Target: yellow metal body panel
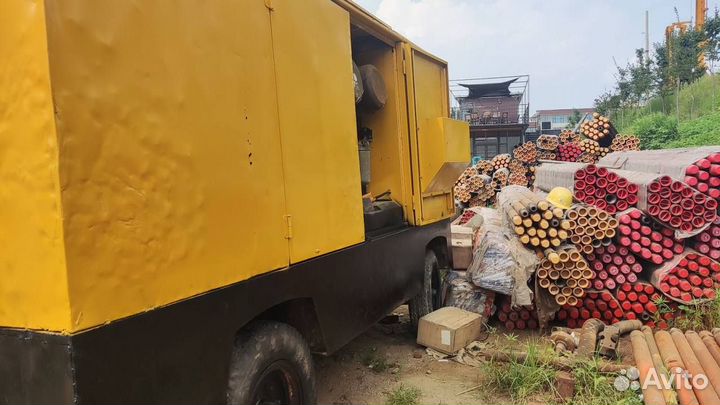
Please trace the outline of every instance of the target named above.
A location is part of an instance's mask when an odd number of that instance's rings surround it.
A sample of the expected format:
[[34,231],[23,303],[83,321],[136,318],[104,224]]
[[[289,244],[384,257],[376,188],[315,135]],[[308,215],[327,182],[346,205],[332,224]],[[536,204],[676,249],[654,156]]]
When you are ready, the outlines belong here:
[[45,2],[10,2],[0,15],[0,102],[11,107],[0,111],[0,325],[73,333],[199,294],[364,241],[351,60],[350,16],[380,33],[385,44],[394,41],[394,56],[376,59],[388,82],[390,107],[371,124],[389,134],[376,144],[373,165],[380,168],[372,189],[376,194],[391,188],[411,224],[427,224],[452,215],[452,198],[443,187],[432,189],[433,179],[445,178],[437,161],[464,153],[448,136],[459,131],[446,119],[449,111],[445,62],[426,55],[377,22],[339,0],[345,9],[328,0],[220,0],[210,5],[201,0],[144,2],[103,0],[49,0]]
[[421,185],[423,195],[442,193],[450,193],[458,177],[468,166],[471,153],[468,140],[469,126],[467,122],[442,117],[426,120],[423,132],[418,131],[419,156],[420,160]]
[[401,106],[404,102],[404,76],[402,72],[402,60],[398,61],[393,47],[372,48],[357,54],[355,61],[359,66],[370,64],[376,66],[385,80],[388,97],[386,104],[380,113],[374,112],[361,113],[362,125],[373,130],[372,154],[371,156],[372,180],[369,185],[369,191],[376,196],[390,190],[392,199],[402,205],[407,220],[412,218],[412,196],[411,192],[406,193],[405,187],[410,180],[409,169],[405,170],[404,163],[410,160],[404,156],[409,156],[402,141],[403,137],[407,141],[407,116]]
[[420,225],[431,223],[453,216],[455,212],[452,193],[453,177],[460,167],[464,168],[470,160],[469,140],[469,127],[465,124],[449,119],[449,101],[447,67],[445,63],[408,45],[405,47],[406,63],[409,67],[408,82],[408,114],[410,118],[413,179],[414,188],[413,193],[415,208],[415,224]]
[[0,15],[0,325],[20,328],[68,330],[70,322],[68,289],[65,271],[65,256],[63,244],[61,200],[58,173],[58,147],[53,112],[48,65],[44,5],[43,1],[4,1]]
[[83,329],[169,303],[288,265],[288,248],[282,158],[271,31],[270,12],[263,1],[216,1],[211,4],[200,0],[138,2],[106,0],[52,0],[47,2],[50,66],[60,142],[60,169],[69,287],[72,309],[72,330]]
[[272,24],[276,66],[287,207],[292,225],[292,236],[290,240],[290,259],[294,263],[364,241],[364,234],[352,73],[349,17],[347,12],[329,0],[273,0]]

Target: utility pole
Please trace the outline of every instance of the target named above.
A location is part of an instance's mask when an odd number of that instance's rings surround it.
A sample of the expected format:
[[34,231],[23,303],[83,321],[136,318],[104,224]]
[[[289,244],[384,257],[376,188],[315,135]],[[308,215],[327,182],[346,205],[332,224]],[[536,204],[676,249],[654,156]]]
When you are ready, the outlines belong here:
[[645,45],[646,61],[650,61],[650,52],[649,45],[650,47],[649,30],[649,12],[650,11],[646,10],[645,15]]

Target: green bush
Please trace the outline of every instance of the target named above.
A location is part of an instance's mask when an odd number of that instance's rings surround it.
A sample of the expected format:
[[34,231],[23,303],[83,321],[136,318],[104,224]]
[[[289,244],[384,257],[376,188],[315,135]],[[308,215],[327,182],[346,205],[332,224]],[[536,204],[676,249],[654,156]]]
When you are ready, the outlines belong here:
[[639,137],[641,141],[641,147],[644,149],[659,149],[666,148],[669,143],[678,139],[678,127],[675,119],[671,117],[658,113],[654,113],[637,119],[629,131]]
[[681,123],[679,127],[679,135],[678,139],[665,146],[669,148],[701,146],[720,145],[720,113],[715,113],[690,121]]

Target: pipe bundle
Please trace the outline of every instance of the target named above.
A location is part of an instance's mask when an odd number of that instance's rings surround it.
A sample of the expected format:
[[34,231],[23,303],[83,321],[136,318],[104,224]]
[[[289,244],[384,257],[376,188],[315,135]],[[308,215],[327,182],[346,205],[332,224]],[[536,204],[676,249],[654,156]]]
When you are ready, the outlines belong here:
[[714,153],[704,158],[699,160],[685,169],[685,183],[692,187],[716,200],[720,200],[720,153]]
[[604,289],[613,290],[618,286],[627,282],[631,283],[635,283],[644,269],[627,247],[619,246],[613,243],[608,244],[610,245],[598,247],[591,255],[585,255],[592,270],[595,272],[596,276],[592,283],[594,289],[599,290]]
[[514,158],[524,163],[529,164],[534,164],[537,160],[537,148],[536,143],[528,141],[524,143],[515,149],[513,153]]
[[590,205],[593,205],[612,214],[623,211],[634,206],[638,203],[638,194],[639,188],[636,184],[630,183],[627,179],[616,174],[603,167],[598,167],[591,164],[582,169],[576,171],[574,177],[574,188],[575,198]]
[[516,308],[512,307],[508,298],[498,309],[498,318],[503,324],[507,330],[512,330],[516,329],[520,330],[533,329],[538,329],[538,323],[537,312],[533,305]]
[[495,190],[499,190],[503,187],[507,185],[508,180],[510,172],[506,166],[502,168],[498,169],[493,173],[492,180],[495,186]]
[[647,213],[664,224],[684,232],[691,232],[696,231],[715,220],[718,202],[693,189],[681,181],[674,181],[668,176],[661,176],[648,184],[647,207]]
[[538,283],[541,287],[547,290],[554,298],[558,305],[563,305],[567,304],[574,306],[578,300],[584,296],[586,290],[591,287],[590,281],[595,275],[590,268],[578,250],[574,247],[566,247],[553,251],[545,252],[545,258],[540,262],[540,267],[537,271]]
[[456,182],[453,189],[455,200],[469,207],[488,206],[494,202],[497,192],[508,184],[526,186],[534,182],[534,166],[529,166],[517,158],[509,158],[509,155],[499,155],[492,161],[483,160],[465,169]]
[[596,248],[604,244],[609,244],[611,239],[615,236],[618,222],[615,218],[605,211],[592,206],[588,206],[583,204],[575,204],[567,211],[565,215],[570,225],[570,240],[576,246],[585,254],[590,254]]
[[683,303],[690,303],[698,300],[715,298],[715,291],[720,285],[720,264],[703,255],[691,252],[686,255],[668,271],[665,269],[657,269],[653,275],[653,281],[663,293]]
[[563,161],[572,162],[576,162],[583,152],[578,144],[574,143],[566,143],[558,146],[557,152],[557,156],[558,160]]
[[456,198],[463,203],[468,203],[471,199],[476,198],[483,200],[487,200],[494,196],[495,192],[494,185],[491,178],[484,174],[479,174],[473,167],[469,167],[458,180],[455,185],[453,190]]
[[577,133],[572,130],[562,130],[559,136],[559,140],[561,145],[575,143],[577,143],[581,141],[579,134]]
[[581,134],[594,141],[600,142],[604,145],[609,145],[614,137],[618,134],[608,117],[603,116],[598,113],[594,113],[591,121],[586,122],[581,125],[580,130]]
[[633,135],[617,135],[612,141],[610,148],[613,151],[640,151],[640,139]]
[[560,143],[559,137],[554,135],[540,135],[536,142],[538,148],[544,150],[549,151],[553,151],[557,149]]
[[481,174],[490,175],[491,175],[494,170],[494,167],[491,161],[487,160],[480,160],[474,167],[477,172]]
[[557,154],[553,151],[552,151],[540,149],[538,151],[538,159],[543,160],[554,160],[557,158]]
[[586,320],[591,319],[598,319],[602,321],[606,324],[613,324],[618,322],[623,319],[624,313],[620,308],[620,304],[610,291],[606,291],[588,292],[585,297],[577,302],[574,306],[565,304],[557,313],[557,319],[566,322],[569,328],[577,328],[583,325]]
[[644,322],[652,321],[654,315],[658,310],[656,303],[660,296],[652,284],[639,282],[634,284],[626,282],[620,286],[616,294],[616,297],[620,304],[620,307],[624,313],[624,318],[630,320],[635,319],[639,319]]
[[523,186],[527,186],[529,181],[527,174],[528,174],[528,170],[524,163],[520,160],[516,158],[512,158],[508,167],[510,174],[507,180],[508,184]]
[[513,226],[515,233],[524,245],[537,248],[559,247],[568,237],[569,222],[564,219],[564,213],[562,209],[554,207],[536,194],[523,187],[516,187],[511,190],[507,189],[503,190],[507,196],[505,202],[501,208]]
[[720,259],[720,216],[718,216],[711,225],[693,238],[694,248],[699,252],[708,256],[714,260]]
[[496,170],[496,171],[500,169],[507,168],[510,162],[511,158],[512,157],[508,154],[499,154],[501,155],[496,155],[491,161],[494,170]]
[[670,260],[676,255],[684,252],[684,244],[680,241],[675,239],[673,231],[658,224],[642,213],[642,211],[636,209],[619,216],[618,236],[619,234],[618,245],[629,248],[631,252],[644,260],[658,265]]

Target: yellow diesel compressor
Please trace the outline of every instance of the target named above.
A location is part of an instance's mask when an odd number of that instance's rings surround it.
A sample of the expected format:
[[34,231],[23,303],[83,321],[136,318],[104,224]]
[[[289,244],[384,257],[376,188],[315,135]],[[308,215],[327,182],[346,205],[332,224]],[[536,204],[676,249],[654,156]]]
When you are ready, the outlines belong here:
[[469,161],[468,124],[449,119],[447,63],[423,51],[348,0],[229,0],[205,1],[32,0],[4,2],[0,22],[0,403],[312,403],[316,396],[310,352],[332,353],[400,304],[409,301],[414,320],[433,309],[439,269],[447,265],[448,220],[455,215],[451,185]]

